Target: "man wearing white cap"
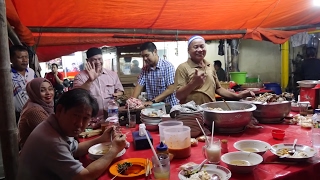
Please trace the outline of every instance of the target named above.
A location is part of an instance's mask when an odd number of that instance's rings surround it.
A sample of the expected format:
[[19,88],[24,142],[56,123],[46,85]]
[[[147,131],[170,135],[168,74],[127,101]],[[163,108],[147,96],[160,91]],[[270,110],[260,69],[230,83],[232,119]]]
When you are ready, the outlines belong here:
[[204,59],[206,54],[206,46],[204,38],[200,36],[192,36],[188,42],[188,47],[189,59],[185,62],[179,65],[176,71],[175,76],[175,83],[177,87],[176,96],[180,101],[181,104],[194,100],[196,104],[200,105],[201,104],[215,101],[215,93],[227,98],[238,99],[244,98],[248,96],[254,96],[254,93],[249,91],[244,91],[238,94],[230,92],[222,87],[219,82],[216,72],[212,63]]

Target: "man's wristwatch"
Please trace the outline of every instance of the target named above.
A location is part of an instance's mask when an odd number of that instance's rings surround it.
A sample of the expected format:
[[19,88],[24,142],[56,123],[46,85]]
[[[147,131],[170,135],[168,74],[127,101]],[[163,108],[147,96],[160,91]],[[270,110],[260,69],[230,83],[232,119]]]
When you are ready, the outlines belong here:
[[150,102],[155,103],[156,103],[155,99],[154,99]]

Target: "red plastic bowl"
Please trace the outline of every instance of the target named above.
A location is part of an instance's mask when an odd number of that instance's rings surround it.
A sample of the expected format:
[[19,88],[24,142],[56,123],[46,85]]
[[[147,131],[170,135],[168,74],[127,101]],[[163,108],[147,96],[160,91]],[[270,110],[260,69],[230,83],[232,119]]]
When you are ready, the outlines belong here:
[[283,140],[285,135],[285,131],[283,130],[272,130],[272,135],[274,139]]

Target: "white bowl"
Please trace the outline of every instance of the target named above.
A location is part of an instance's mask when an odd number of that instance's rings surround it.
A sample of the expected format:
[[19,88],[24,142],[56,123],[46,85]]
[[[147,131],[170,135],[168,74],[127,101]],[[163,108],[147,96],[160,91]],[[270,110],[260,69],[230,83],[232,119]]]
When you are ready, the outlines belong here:
[[[104,153],[99,153],[102,151],[106,149],[110,149],[111,147],[111,143],[109,142],[107,143],[101,143],[91,146],[88,150],[88,155],[90,159],[94,160],[98,159],[104,155]],[[116,157],[121,157],[124,153],[125,155],[126,150],[127,149],[123,149],[122,151],[118,153]],[[107,151],[106,153],[108,153]]]
[[233,152],[227,153],[221,156],[221,161],[223,161],[229,167],[227,168],[231,170],[231,172],[238,173],[249,173],[253,171],[259,163],[260,164],[263,160],[263,159],[261,155],[254,153],[252,153],[239,151],[237,152]]
[[262,155],[268,150],[269,150],[271,146],[267,143],[263,141],[257,140],[241,140],[234,143],[234,146],[237,150],[247,152],[251,152],[256,153]]

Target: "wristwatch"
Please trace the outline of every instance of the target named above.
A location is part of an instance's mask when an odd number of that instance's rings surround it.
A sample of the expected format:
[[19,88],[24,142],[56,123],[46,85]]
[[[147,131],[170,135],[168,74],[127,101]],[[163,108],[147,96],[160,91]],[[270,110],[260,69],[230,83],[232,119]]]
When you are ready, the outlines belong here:
[[154,99],[150,102],[155,103],[156,103],[155,99]]

